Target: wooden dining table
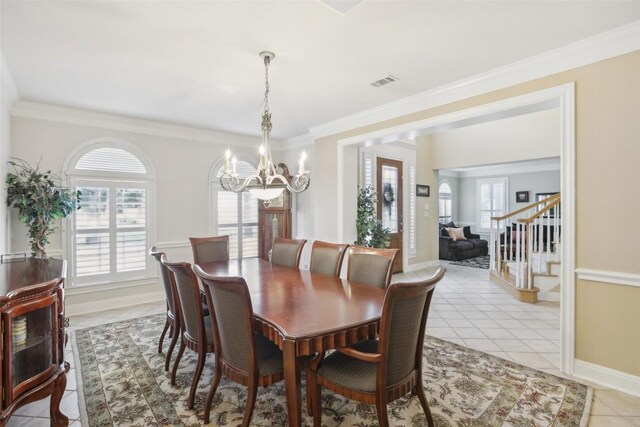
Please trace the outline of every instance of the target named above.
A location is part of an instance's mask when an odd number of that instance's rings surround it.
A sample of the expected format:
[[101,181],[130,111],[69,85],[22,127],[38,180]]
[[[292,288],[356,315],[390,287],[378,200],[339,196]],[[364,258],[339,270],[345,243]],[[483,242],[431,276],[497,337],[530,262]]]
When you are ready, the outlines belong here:
[[229,277],[243,277],[248,286],[258,331],[277,345],[283,352],[284,377],[289,426],[301,426],[301,358],[352,344],[361,340],[377,337],[385,290],[337,278],[288,267],[274,265],[256,257],[247,259],[201,264],[201,268],[210,275]]

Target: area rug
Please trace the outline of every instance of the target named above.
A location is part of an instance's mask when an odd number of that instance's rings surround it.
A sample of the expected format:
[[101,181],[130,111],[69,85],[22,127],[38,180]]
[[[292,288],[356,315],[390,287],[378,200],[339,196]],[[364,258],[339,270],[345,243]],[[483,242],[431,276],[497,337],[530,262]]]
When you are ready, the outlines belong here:
[[[202,426],[203,408],[210,385],[214,357],[210,355],[197,391],[194,410],[187,410],[186,402],[195,364],[195,353],[187,350],[178,370],[177,386],[170,386],[170,374],[164,371],[164,355],[157,353],[157,344],[164,320],[161,314],[75,331],[74,344],[76,353],[80,402],[84,426]],[[437,426],[586,426],[593,392],[589,387],[429,336],[425,343],[424,381],[426,394]],[[358,403],[329,392],[323,391],[323,426],[378,426],[375,406]],[[213,402],[210,425],[231,426],[241,425],[247,389],[223,378]],[[272,427],[287,425],[286,405],[283,382],[259,390],[251,425]],[[426,420],[417,398],[409,395],[388,405],[390,424],[394,426],[425,426]],[[303,425],[312,426],[311,418],[303,414]]]
[[490,264],[490,255],[483,255],[485,256],[480,256],[466,259],[458,261],[451,261],[450,264],[476,268],[485,269],[489,270]]

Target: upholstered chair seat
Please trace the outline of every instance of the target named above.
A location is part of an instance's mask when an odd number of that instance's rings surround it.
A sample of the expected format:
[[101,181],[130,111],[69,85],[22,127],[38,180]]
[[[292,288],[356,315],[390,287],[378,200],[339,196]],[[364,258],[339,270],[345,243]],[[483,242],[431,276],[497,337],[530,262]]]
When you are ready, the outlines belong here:
[[314,427],[321,427],[321,387],[325,388],[361,402],[375,404],[380,427],[388,427],[387,403],[406,396],[409,392],[418,397],[425,413],[427,423],[429,427],[434,427],[434,422],[423,387],[422,368],[425,327],[430,304],[436,284],[444,275],[444,269],[440,267],[432,278],[420,282],[392,284],[387,288],[382,310],[379,339],[358,342],[354,345],[340,348],[327,357],[314,359],[309,368],[307,378],[307,391],[311,397],[312,414],[314,419]]

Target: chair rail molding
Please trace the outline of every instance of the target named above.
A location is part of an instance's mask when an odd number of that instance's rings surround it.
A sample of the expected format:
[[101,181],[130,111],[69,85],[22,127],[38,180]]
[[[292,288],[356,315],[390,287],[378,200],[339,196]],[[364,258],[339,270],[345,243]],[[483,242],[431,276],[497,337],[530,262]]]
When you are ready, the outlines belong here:
[[606,283],[611,284],[628,286],[640,288],[640,275],[636,274],[612,271],[579,268],[575,270],[578,278],[582,280]]

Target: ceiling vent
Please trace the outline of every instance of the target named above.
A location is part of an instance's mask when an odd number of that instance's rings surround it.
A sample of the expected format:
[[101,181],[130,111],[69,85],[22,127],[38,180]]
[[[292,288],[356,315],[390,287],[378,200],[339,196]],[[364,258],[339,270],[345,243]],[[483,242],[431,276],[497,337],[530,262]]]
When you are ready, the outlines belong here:
[[376,81],[371,83],[371,86],[376,87],[381,87],[394,82],[398,81],[399,79],[391,75],[388,75],[382,79]]

